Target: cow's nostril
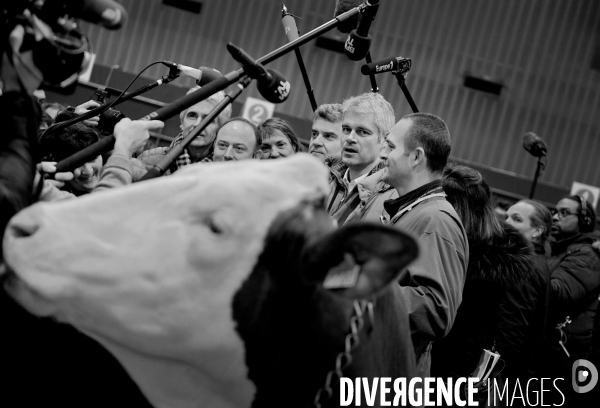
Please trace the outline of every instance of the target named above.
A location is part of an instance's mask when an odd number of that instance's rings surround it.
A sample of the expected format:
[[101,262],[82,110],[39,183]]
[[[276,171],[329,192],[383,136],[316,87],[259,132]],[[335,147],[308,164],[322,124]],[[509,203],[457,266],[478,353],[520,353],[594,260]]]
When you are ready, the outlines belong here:
[[39,223],[37,223],[34,219],[28,218],[21,219],[16,222],[11,223],[10,227],[10,233],[13,237],[17,238],[21,238],[28,237],[34,234],[40,227]]

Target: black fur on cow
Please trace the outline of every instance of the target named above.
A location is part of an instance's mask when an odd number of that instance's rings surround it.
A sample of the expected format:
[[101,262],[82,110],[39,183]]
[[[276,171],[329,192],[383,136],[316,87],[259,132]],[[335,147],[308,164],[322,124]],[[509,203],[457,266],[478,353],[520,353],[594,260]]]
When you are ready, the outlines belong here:
[[[397,230],[375,224],[351,224],[336,230],[320,203],[305,203],[281,214],[273,223],[265,240],[265,247],[252,273],[236,294],[233,301],[233,315],[239,333],[245,344],[248,375],[257,388],[253,407],[305,407],[312,403],[318,389],[324,385],[327,372],[334,368],[336,356],[344,350],[344,339],[349,332],[354,300],[367,298],[374,303],[374,320],[368,329],[360,331],[360,345],[352,352],[353,361],[343,374],[348,377],[413,377],[415,373],[415,362],[406,307],[396,291],[398,274],[417,256],[418,248],[414,239]],[[323,281],[330,270],[345,262],[360,266],[360,274],[355,286],[344,289],[328,290],[323,288]],[[335,386],[333,394],[323,406],[339,406],[339,387]]]

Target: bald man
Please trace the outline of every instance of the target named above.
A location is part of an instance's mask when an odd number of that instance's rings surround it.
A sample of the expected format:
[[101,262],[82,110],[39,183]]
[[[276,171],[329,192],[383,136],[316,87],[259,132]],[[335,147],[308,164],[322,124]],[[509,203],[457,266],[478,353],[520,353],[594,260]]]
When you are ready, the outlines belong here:
[[242,160],[255,158],[260,159],[261,155],[260,147],[261,143],[260,137],[256,126],[251,122],[241,117],[238,117],[230,119],[224,123],[218,131],[214,143],[213,162],[223,161]]

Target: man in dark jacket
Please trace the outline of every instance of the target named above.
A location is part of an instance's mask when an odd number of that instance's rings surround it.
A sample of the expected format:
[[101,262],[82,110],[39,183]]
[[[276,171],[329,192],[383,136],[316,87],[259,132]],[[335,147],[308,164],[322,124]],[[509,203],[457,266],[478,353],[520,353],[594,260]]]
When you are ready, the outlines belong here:
[[548,262],[551,272],[551,309],[550,326],[559,328],[551,333],[550,340],[554,348],[553,358],[557,371],[555,376],[565,378],[563,389],[569,392],[572,365],[575,360],[587,359],[591,348],[593,323],[598,305],[598,297],[600,293],[600,257],[592,245],[594,241],[592,233],[596,222],[596,216],[593,208],[586,200],[579,196],[569,196],[559,201],[553,213],[552,235],[556,241],[552,244],[552,255]]

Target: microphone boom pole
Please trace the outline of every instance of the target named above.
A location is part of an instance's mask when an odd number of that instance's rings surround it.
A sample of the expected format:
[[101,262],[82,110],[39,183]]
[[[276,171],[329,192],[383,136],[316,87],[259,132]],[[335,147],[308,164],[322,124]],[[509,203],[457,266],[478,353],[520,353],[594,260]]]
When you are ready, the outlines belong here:
[[[215,93],[224,89],[236,82],[245,75],[244,68],[233,71],[207,84],[200,89],[150,113],[141,118],[141,120],[165,120],[176,115],[183,110],[206,99]],[[257,63],[266,64],[275,60],[317,37],[329,31],[356,15],[363,12],[367,5],[363,4],[342,14],[279,48],[256,60]],[[101,154],[109,151],[113,148],[116,138],[112,134],[57,163],[56,172],[63,172],[73,170]]]
[[[371,73],[369,76],[370,81],[371,85],[371,91],[375,93],[377,93],[379,90],[375,77],[375,75]],[[366,53],[365,60],[367,64],[373,63],[372,62],[370,51]]]
[[398,83],[398,84],[403,92],[410,106],[413,111],[413,113],[415,113],[419,112],[419,111],[407,87],[406,86],[405,82],[406,76],[405,78],[406,73],[402,73],[401,71],[395,71],[397,72],[392,72],[396,78]]
[[[56,132],[74,124],[101,114],[109,108],[113,106],[116,106],[124,102],[161,85],[166,84],[174,80],[178,77],[178,74],[173,74],[171,71],[169,74],[164,76],[157,80],[134,91],[123,95],[116,103],[111,102],[107,102],[80,115],[70,119],[53,125],[46,130],[43,135],[48,135]],[[109,89],[107,86],[103,88]]]
[[174,160],[181,155],[186,147],[222,112],[226,107],[232,103],[251,82],[251,78],[245,75],[239,83],[237,88],[229,94],[211,110],[211,111],[191,133],[179,144],[171,148],[168,153],[164,156],[158,164],[152,166],[140,181],[146,180],[162,176],[171,165]]
[[539,156],[538,159],[536,171],[534,177],[531,188],[529,196],[529,199],[533,199],[535,191],[537,184],[537,182],[542,170],[545,166],[545,161],[542,161],[543,157],[545,159],[546,156]]
[[[295,48],[294,50],[303,80],[304,81],[308,96],[313,112],[317,109],[318,106],[314,96],[313,90],[305,67],[301,53],[299,48]],[[292,37],[298,37],[298,34],[294,19],[292,14],[288,12],[286,6],[282,4],[282,21],[285,30],[289,30],[290,32],[293,30],[297,31],[290,34],[286,32],[290,41]],[[286,26],[285,20],[288,15],[294,24],[290,24],[290,26]]]

